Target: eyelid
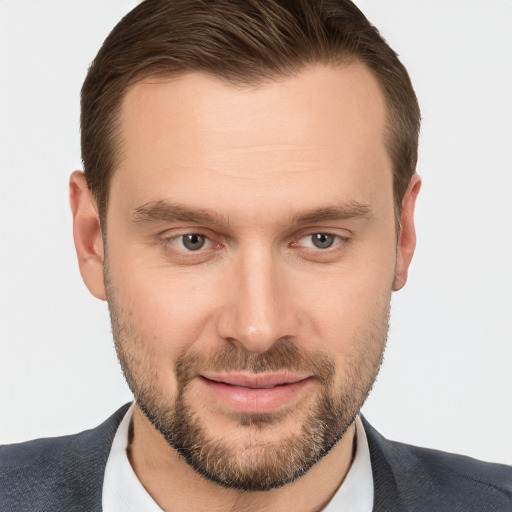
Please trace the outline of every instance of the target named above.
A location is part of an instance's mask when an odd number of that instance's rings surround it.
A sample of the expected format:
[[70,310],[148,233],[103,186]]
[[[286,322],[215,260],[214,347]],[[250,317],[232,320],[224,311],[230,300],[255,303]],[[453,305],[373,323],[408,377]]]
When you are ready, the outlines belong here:
[[303,239],[314,235],[319,234],[329,235],[335,237],[338,242],[345,242],[349,241],[352,236],[352,232],[350,230],[346,229],[330,227],[321,227],[313,226],[300,230],[293,238],[293,242],[297,242]]
[[[318,231],[316,232],[310,233],[302,236],[297,239],[295,243],[295,247],[300,247],[309,250],[325,252],[332,251],[338,249],[340,245],[347,241],[349,239],[334,233],[330,233],[322,231]],[[301,244],[300,242],[305,239],[311,238],[312,236],[317,234],[321,234],[330,236],[334,237],[334,241],[330,246],[323,248],[319,247],[315,247],[311,239],[311,245]]]
[[[221,249],[225,247],[225,241],[220,241],[225,237],[216,234],[207,229],[191,227],[178,228],[167,230],[159,234],[157,241],[171,257],[183,258],[187,261],[200,260],[212,256],[212,252]],[[352,233],[348,229],[313,227],[301,229],[292,239],[287,245],[291,248],[304,250],[309,253],[324,254],[334,254],[343,250],[351,238]],[[316,234],[323,234],[335,237],[333,244],[330,247],[322,248],[306,245],[300,242],[305,238],[312,236]],[[191,250],[184,247],[180,247],[180,238],[190,234],[199,235],[205,238],[205,245],[199,249],[195,250]]]
[[[188,227],[170,230],[166,230],[158,235],[158,243],[161,244],[168,253],[173,253],[176,255],[188,258],[200,257],[213,249],[218,248],[223,245],[214,239],[212,234],[208,233],[208,230],[202,229],[201,228],[197,229],[193,227]],[[194,251],[186,248],[179,246],[179,240],[186,235],[198,235],[205,238],[205,245],[201,248]]]
[[171,240],[183,246],[183,238],[188,235],[195,235],[204,238],[205,242],[203,246],[196,250],[187,249],[186,247],[180,247],[180,251],[181,250],[186,253],[198,253],[205,250],[209,248],[208,246],[212,243],[209,237],[200,233],[196,232],[192,232],[186,233],[181,234],[168,238],[168,241]]

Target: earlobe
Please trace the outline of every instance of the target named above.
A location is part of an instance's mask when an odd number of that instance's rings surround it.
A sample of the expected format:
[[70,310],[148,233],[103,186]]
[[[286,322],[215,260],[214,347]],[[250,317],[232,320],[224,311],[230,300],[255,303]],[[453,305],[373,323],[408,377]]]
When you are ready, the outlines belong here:
[[394,292],[400,290],[407,282],[408,271],[414,252],[416,245],[416,235],[414,217],[416,199],[421,187],[421,179],[418,174],[414,174],[405,193],[402,201],[401,222],[397,248],[397,255],[395,275],[395,279],[393,287]]
[[96,203],[90,191],[87,186],[84,174],[78,170],[71,174],[69,185],[70,189],[70,203],[73,219],[73,236],[81,275],[89,291],[96,297],[102,300],[106,298],[103,274],[104,249],[100,221]]

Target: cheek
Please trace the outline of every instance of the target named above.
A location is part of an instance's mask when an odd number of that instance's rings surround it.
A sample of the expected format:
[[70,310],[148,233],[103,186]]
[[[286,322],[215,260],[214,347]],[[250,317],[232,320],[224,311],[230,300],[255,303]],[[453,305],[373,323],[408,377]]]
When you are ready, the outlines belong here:
[[368,350],[369,344],[373,343],[381,349],[385,342],[394,274],[394,247],[390,245],[389,250],[370,257],[357,257],[331,272],[319,273],[306,285],[301,286],[301,301],[304,307],[304,315],[308,320],[309,327],[320,344],[318,348],[328,351],[342,363],[350,359],[363,343]]
[[213,291],[217,286],[213,274],[209,279],[201,278],[199,273],[191,269],[178,270],[161,267],[150,267],[136,264],[130,265],[120,263],[117,267],[111,271],[112,284],[115,288],[117,307],[122,308],[124,317],[135,329],[146,346],[162,357],[175,359],[185,350],[209,333],[207,338],[211,338],[212,332],[213,305],[218,301]]

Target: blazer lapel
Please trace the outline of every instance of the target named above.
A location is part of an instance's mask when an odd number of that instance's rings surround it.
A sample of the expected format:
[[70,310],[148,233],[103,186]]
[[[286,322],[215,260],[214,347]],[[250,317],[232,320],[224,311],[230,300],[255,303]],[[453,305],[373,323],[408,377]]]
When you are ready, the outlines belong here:
[[3,512],[102,512],[102,495],[104,474],[113,439],[118,426],[130,404],[126,404],[107,420],[97,428],[74,435],[55,438],[40,439],[23,443],[0,447],[0,507]]
[[386,439],[382,436],[362,417],[363,422],[368,441],[374,482],[374,501],[373,512],[404,512],[410,509],[404,501],[399,489],[396,478],[390,459],[392,447]]
[[69,503],[82,504],[72,509],[65,507],[66,512],[88,510],[86,511],[102,512],[102,494],[105,469],[115,433],[130,404],[126,404],[113,415],[97,428],[78,434],[70,451],[70,466],[69,470],[70,480],[66,481],[67,494],[73,496]]

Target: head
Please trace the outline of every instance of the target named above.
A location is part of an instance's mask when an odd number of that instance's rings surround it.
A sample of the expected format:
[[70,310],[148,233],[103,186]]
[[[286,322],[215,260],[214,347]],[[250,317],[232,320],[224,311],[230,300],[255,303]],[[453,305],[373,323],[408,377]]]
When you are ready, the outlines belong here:
[[393,168],[393,185],[396,214],[399,221],[402,199],[416,167],[420,114],[416,97],[406,70],[394,52],[356,6],[348,0],[317,1],[307,0],[293,0],[204,2],[200,0],[154,0],[144,2],[125,16],[107,38],[91,66],[82,89],[81,131],[82,137],[82,155],[87,183],[95,198],[101,217],[105,216],[108,205],[110,181],[124,150],[120,124],[121,106],[127,90],[142,79],[153,76],[177,76],[196,71],[206,73],[234,86],[256,86],[265,82],[296,74],[305,67],[314,63],[336,65],[358,60],[369,68],[379,83],[386,101],[386,124],[385,143]]
[[92,294],[109,302],[114,338],[121,365],[141,411],[158,432],[200,474],[221,485],[247,490],[273,489],[299,477],[330,451],[354,420],[378,373],[386,341],[391,291],[404,286],[415,243],[413,209],[420,182],[415,174],[419,120],[418,105],[406,71],[376,30],[352,3],[345,1],[154,1],[144,2],[125,17],[110,34],[90,68],[82,92],[82,149],[85,174],[72,177],[72,205],[75,218],[75,237],[82,275]]

